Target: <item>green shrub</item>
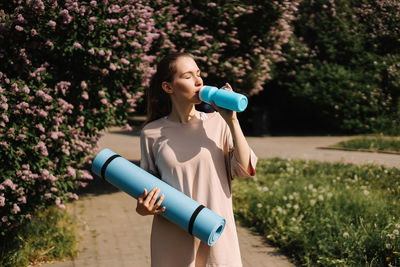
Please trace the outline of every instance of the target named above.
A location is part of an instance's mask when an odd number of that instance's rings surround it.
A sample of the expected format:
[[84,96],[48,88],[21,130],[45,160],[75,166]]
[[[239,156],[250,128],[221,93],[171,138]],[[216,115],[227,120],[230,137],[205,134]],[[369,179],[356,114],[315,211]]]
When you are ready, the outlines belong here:
[[265,94],[266,98],[276,95],[285,99],[271,100],[272,109],[278,109],[283,114],[288,108],[292,114],[287,114],[288,117],[302,118],[302,121],[312,120],[321,127],[325,126],[343,133],[377,133],[381,132],[394,135],[399,134],[400,68],[400,41],[398,34],[400,27],[400,7],[396,1],[378,1],[374,0],[352,1],[329,1],[323,0],[311,1],[307,0],[302,2],[293,22],[294,32],[289,42],[283,46],[283,55],[287,60],[278,64],[277,69],[278,74],[272,82],[265,87],[271,92]]
[[[1,231],[3,235],[31,218],[35,210],[55,204],[63,209],[66,200],[79,198],[74,192],[79,186],[84,186],[92,177],[84,165],[89,163],[96,146],[101,130],[112,125],[125,125],[127,114],[133,112],[137,101],[143,94],[141,90],[148,79],[148,68],[153,58],[146,55],[158,33],[152,18],[152,11],[138,3],[121,7],[115,3],[98,4],[94,1],[88,2],[62,1],[9,1],[1,4],[0,17],[0,105],[2,112],[0,123],[0,170],[1,174],[0,197],[0,205]],[[135,18],[144,14],[150,14],[139,21]]]
[[[217,4],[213,2],[139,1],[122,0],[84,1],[65,0],[61,1],[21,1],[13,0],[0,3],[0,174],[0,231],[3,235],[31,218],[35,210],[55,204],[63,209],[65,201],[79,197],[74,193],[78,187],[85,186],[92,177],[87,170],[93,156],[102,130],[111,126],[125,126],[129,129],[127,117],[134,114],[136,106],[142,99],[144,89],[155,70],[154,65],[167,53],[182,50],[194,54],[206,77],[204,82],[219,85],[230,82],[240,91],[250,93],[262,89],[263,82],[268,79],[273,63],[280,60],[281,45],[288,41],[287,25],[293,18],[297,2],[279,1],[273,4],[260,2],[257,6],[247,1],[237,5],[236,0]],[[246,34],[241,33],[253,23],[260,24],[265,18],[268,22],[259,31],[254,28]]]
[[358,150],[364,150],[380,152],[400,152],[400,138],[389,137],[377,136],[374,137],[370,136],[363,136],[365,137],[351,139],[346,141],[343,141],[331,146],[331,147],[336,148],[342,148]]
[[248,179],[237,179],[233,185],[235,214],[242,223],[253,228],[267,239],[281,248],[301,265],[314,266],[389,266],[397,266],[400,262],[400,217],[398,212],[400,203],[400,170],[381,166],[369,165],[359,166],[341,163],[327,163],[299,160],[286,160],[277,158],[259,161],[255,181]]
[[[232,85],[235,90],[250,95],[256,94],[262,90],[265,82],[272,79],[275,63],[284,60],[281,52],[283,44],[287,43],[292,32],[290,25],[293,19],[300,1],[294,1],[193,1],[158,1],[152,4],[156,10],[170,9],[175,16],[175,21],[170,17],[160,17],[156,19],[158,24],[163,25],[162,28],[166,29],[165,33],[176,48],[185,48],[184,50],[193,53],[203,73],[205,82],[217,86],[221,86],[228,82]],[[178,19],[178,34],[173,35],[173,25]]]

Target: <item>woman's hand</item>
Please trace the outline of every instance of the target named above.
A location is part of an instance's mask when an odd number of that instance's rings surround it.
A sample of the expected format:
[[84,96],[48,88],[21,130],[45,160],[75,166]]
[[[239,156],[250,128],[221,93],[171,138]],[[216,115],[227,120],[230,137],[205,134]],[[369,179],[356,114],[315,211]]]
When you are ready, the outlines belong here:
[[[237,120],[236,112],[228,109],[223,108],[216,106],[214,102],[210,102],[210,103],[217,112],[219,112],[223,119],[228,123]],[[225,83],[227,84],[223,87],[225,89],[221,89],[219,90],[224,90],[233,91],[233,90],[229,83]]]
[[138,198],[137,203],[136,212],[142,216],[160,214],[166,210],[165,206],[160,209],[159,209],[164,199],[164,194],[162,194],[156,204],[156,201],[160,192],[160,188],[153,188],[149,193],[148,195],[147,193],[147,189],[144,189],[144,191],[142,195]]

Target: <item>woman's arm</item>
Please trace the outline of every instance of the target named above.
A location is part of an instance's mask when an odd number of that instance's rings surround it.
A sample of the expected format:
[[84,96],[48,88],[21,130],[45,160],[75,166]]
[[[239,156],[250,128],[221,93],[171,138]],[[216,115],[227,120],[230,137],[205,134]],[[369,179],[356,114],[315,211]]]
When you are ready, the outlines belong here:
[[234,146],[234,154],[239,163],[242,165],[244,169],[248,171],[249,173],[251,172],[250,168],[250,148],[245,138],[241,128],[238,120],[236,119],[235,119],[228,122],[227,120],[227,123],[230,129],[232,135]]
[[[235,157],[245,170],[248,170],[249,174],[251,172],[250,167],[251,169],[250,162],[250,148],[246,140],[238,120],[235,111],[225,109],[217,107],[212,101],[211,104],[220,114],[226,122],[231,132],[235,149],[234,150]],[[227,83],[228,90],[232,90],[231,86]]]

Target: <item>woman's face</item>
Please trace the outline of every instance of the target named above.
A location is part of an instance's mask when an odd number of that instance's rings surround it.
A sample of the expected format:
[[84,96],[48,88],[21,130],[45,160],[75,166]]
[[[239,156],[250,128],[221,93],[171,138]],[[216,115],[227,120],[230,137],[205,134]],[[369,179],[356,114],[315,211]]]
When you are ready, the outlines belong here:
[[184,56],[177,59],[175,63],[175,73],[172,82],[169,84],[172,90],[171,98],[172,97],[179,101],[186,101],[190,103],[197,104],[201,103],[199,96],[199,91],[203,85],[203,81],[201,77],[200,69],[198,67],[196,63],[191,57]]

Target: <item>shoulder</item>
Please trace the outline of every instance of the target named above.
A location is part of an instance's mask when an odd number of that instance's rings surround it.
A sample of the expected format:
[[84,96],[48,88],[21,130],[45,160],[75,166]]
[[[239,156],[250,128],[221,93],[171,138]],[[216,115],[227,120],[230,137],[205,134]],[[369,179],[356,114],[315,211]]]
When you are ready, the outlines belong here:
[[225,121],[218,112],[214,112],[212,113],[206,113],[207,118],[206,121],[208,127],[212,127],[215,128],[215,129],[228,127]]
[[147,124],[142,128],[141,133],[141,138],[147,137],[148,138],[152,138],[156,137],[160,135],[161,129],[164,125],[165,127],[165,120],[164,118],[160,118]]
[[211,113],[203,113],[207,116],[206,117],[205,121],[211,124],[220,124],[224,122],[223,118],[222,118],[218,112],[213,112]]

